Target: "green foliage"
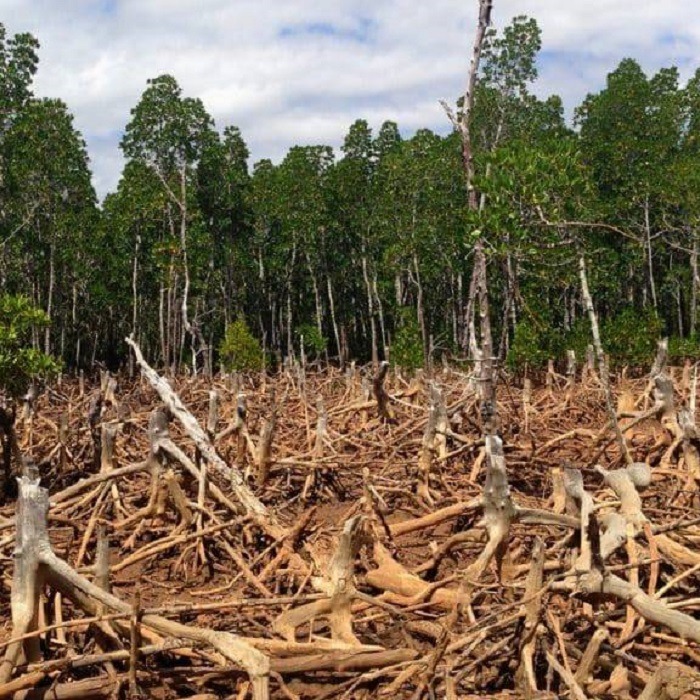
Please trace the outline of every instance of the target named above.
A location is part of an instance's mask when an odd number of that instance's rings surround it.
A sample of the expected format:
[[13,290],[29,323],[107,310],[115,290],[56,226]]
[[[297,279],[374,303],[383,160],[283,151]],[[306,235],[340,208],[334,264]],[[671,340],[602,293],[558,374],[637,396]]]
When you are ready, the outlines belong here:
[[175,78],[169,75],[162,75],[149,81],[138,105],[132,111],[132,118],[126,128],[121,147],[127,159],[140,160],[147,163],[166,179],[175,172],[199,160],[203,149],[213,139],[212,120],[199,98],[183,98],[181,89]]
[[394,365],[407,370],[415,370],[424,366],[424,355],[420,329],[412,309],[400,309],[400,323],[395,335],[393,344],[391,348],[391,360]]
[[[601,341],[605,352],[609,356],[612,367],[626,364],[637,367],[645,367],[652,362],[656,352],[656,345],[663,332],[663,325],[651,307],[641,310],[626,306],[617,314],[600,322]],[[562,355],[566,349],[573,349],[579,361],[585,357],[587,345],[592,344],[592,336],[588,317],[582,317],[573,326],[569,332],[564,335],[562,346],[558,354]]]
[[[653,351],[659,324],[654,315],[626,308],[654,308],[671,336],[697,330],[693,261],[700,243],[700,70],[683,86],[673,66],[648,76],[634,59],[623,59],[597,94],[589,95],[576,112],[577,131],[567,128],[561,99],[533,88],[542,36],[535,19],[516,17],[500,31],[487,31],[470,119],[478,211],[467,208],[460,133],[442,135],[420,128],[413,135],[387,121],[377,131],[363,118],[352,123],[338,153],[323,145],[293,146],[279,165],[264,160],[248,171],[249,151],[238,128],[224,125],[218,132],[202,101],[186,97],[174,77],[165,74],[149,80],[125,127],[121,145],[126,161],[118,188],[98,211],[84,143],[63,101],[31,97],[39,43],[28,33],[9,37],[0,23],[0,231],[3,293],[28,293],[52,314],[51,334],[42,335],[44,349],[60,346],[68,362],[79,364],[89,356],[116,363],[124,358],[123,335],[137,329],[144,348],[165,366],[177,365],[188,326],[179,319],[187,289],[187,314],[197,340],[220,347],[228,318],[225,309],[236,309],[265,333],[276,355],[290,354],[287,323],[298,326],[291,341],[297,350],[302,333],[308,355],[347,352],[349,358],[368,359],[372,336],[381,344],[386,327],[397,329],[393,357],[406,366],[421,366],[424,354],[415,317],[425,318],[425,331],[461,353],[467,352],[464,316],[477,238],[486,243],[493,338],[508,340],[510,366],[537,365],[572,348],[581,359],[592,335],[581,305],[576,260],[580,253],[594,260],[589,277],[607,351],[615,362],[644,363]],[[695,355],[693,343],[677,340],[677,356]],[[326,339],[316,330],[319,325],[334,332]],[[511,327],[511,302],[520,323]],[[256,344],[253,367],[263,362]]]
[[656,352],[656,345],[663,329],[661,321],[652,309],[638,310],[628,306],[615,316],[604,321],[601,327],[601,338],[605,350],[611,358],[613,364],[629,364],[633,366],[645,366],[652,362]]
[[[520,369],[526,364],[540,368],[550,358],[562,359],[566,350],[573,350],[580,362],[586,355],[586,349],[593,342],[588,316],[580,317],[566,333],[558,333],[552,321],[535,320],[532,316],[518,322],[507,359],[507,365],[513,369]],[[603,348],[613,366],[629,365],[637,367],[647,366],[655,356],[657,339],[662,336],[662,323],[652,309],[638,310],[628,306],[613,317],[603,320],[600,327]],[[685,347],[689,351],[693,347],[689,342]],[[696,345],[696,349],[700,352],[700,346]]]
[[38,60],[37,52],[39,44],[35,37],[27,33],[18,34],[7,39],[6,27],[0,22],[0,137],[3,130],[5,120],[11,117],[14,110],[18,109],[31,95],[31,83],[37,68]]
[[303,324],[295,329],[295,334],[298,339],[300,347],[303,340],[304,351],[308,357],[314,359],[318,358],[325,352],[327,345],[327,340],[320,332],[317,326],[310,324]]
[[520,370],[526,365],[537,367],[541,366],[550,358],[550,340],[540,327],[530,319],[523,319],[517,323],[514,335],[506,360],[508,367],[515,370]]
[[32,331],[47,327],[51,323],[49,318],[42,310],[35,308],[27,297],[4,295],[0,297],[0,387],[11,396],[17,397],[26,391],[31,379],[51,376],[60,370],[59,364],[51,357],[35,349],[28,346]]
[[669,344],[668,351],[669,361],[674,364],[679,364],[688,359],[695,361],[700,360],[700,339],[696,336],[687,338],[673,337],[669,338]]
[[227,327],[220,349],[221,358],[224,368],[228,371],[254,371],[259,370],[263,367],[264,361],[262,349],[260,343],[252,334],[248,326],[243,318],[239,318]]

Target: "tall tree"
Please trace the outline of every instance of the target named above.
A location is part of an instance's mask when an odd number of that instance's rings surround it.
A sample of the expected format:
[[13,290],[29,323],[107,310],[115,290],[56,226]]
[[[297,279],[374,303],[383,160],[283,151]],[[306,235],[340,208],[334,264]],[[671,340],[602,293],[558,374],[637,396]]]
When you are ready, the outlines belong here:
[[218,287],[223,308],[223,326],[229,325],[233,316],[243,313],[242,306],[250,272],[249,243],[248,239],[251,234],[252,218],[250,203],[251,178],[248,169],[249,150],[238,127],[229,126],[224,129],[222,137],[211,141],[203,151],[198,168],[198,200],[203,220],[210,232],[213,244],[210,251],[209,264],[216,274],[216,284],[210,287]]
[[24,219],[11,216],[8,205],[10,195],[7,189],[6,179],[7,158],[5,140],[7,132],[31,96],[31,84],[38,65],[37,51],[39,44],[35,37],[28,33],[18,34],[8,39],[4,25],[0,22],[0,236],[2,240],[2,253],[0,281],[4,288],[6,276],[7,254],[8,243],[24,229],[28,222]]
[[30,281],[33,301],[51,317],[57,313],[64,318],[61,323],[45,329],[44,352],[49,353],[55,350],[51,336],[52,330],[60,330],[63,350],[66,338],[64,329],[74,315],[71,305],[81,285],[80,280],[90,262],[86,257],[90,232],[96,222],[96,198],[92,186],[85,143],[73,124],[73,118],[64,103],[59,100],[42,99],[29,101],[14,119],[6,134],[5,143],[8,204],[11,219],[16,226],[25,225],[23,235],[9,242],[10,252],[16,263],[15,272]]
[[[198,353],[202,353],[206,370],[209,353],[198,318],[190,316],[190,292],[192,285],[188,228],[194,217],[191,206],[195,193],[193,181],[196,177],[196,167],[207,145],[215,138],[212,120],[199,99],[183,97],[180,86],[172,76],[163,75],[149,81],[139,103],[132,111],[132,116],[121,142],[121,148],[128,159],[139,161],[151,168],[168,196],[168,221],[172,234],[179,233],[179,255],[183,278],[182,296],[178,299],[182,322],[181,351],[188,334],[192,342],[193,365],[196,370]],[[177,279],[173,260],[172,277],[169,293],[175,292]],[[195,340],[200,345],[197,351]],[[173,301],[171,309],[177,305]]]
[[[468,208],[473,214],[478,211],[478,198],[474,183],[474,151],[471,133],[471,126],[476,84],[483,47],[487,30],[491,22],[492,0],[480,0],[478,20],[467,81],[467,85],[461,104],[461,109],[457,115],[443,102],[445,109],[455,128],[461,136],[462,150],[462,160],[467,198]],[[475,259],[467,309],[473,308],[474,299],[478,297],[480,312],[481,347],[479,351],[481,363],[480,383],[483,414],[487,416],[495,412],[495,391],[492,359],[493,349],[488,292],[487,269],[483,238],[479,234],[474,244]],[[465,325],[471,328],[471,313],[467,311]],[[491,421],[487,421],[484,430],[488,434],[492,428]]]
[[601,196],[608,204],[609,219],[628,232],[629,237],[637,241],[638,249],[631,249],[629,253],[641,252],[646,264],[647,282],[642,301],[649,301],[656,309],[659,304],[658,284],[653,241],[663,227],[663,221],[671,202],[668,197],[668,180],[679,149],[683,119],[683,97],[678,85],[677,69],[664,69],[648,80],[638,63],[631,59],[624,59],[608,77],[606,86],[600,93],[589,95],[576,112],[576,120],[581,128],[581,141],[584,154],[592,166]]

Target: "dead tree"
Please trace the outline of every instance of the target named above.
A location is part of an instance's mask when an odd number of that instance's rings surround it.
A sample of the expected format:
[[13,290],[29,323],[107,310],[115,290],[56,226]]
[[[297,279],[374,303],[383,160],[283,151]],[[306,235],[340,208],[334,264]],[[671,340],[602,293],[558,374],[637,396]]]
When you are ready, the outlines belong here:
[[361,515],[357,515],[346,521],[334,552],[322,576],[311,579],[315,588],[328,597],[284,612],[274,621],[273,628],[279,635],[290,641],[295,641],[297,629],[304,624],[320,617],[327,619],[331,630],[331,636],[334,641],[354,646],[362,646],[360,642],[353,632],[351,604],[358,595],[354,583],[354,563],[360,549],[365,542],[365,518]]
[[[40,590],[45,583],[91,615],[96,615],[101,609],[130,616],[132,609],[131,605],[83,577],[54,553],[48,538],[47,521],[49,502],[48,491],[39,485],[39,479],[31,475],[25,475],[20,480],[16,524],[16,542],[11,605],[13,626],[11,643],[7,646],[4,658],[0,664],[0,685],[7,683],[22,655],[29,662],[39,660],[38,636],[21,639],[24,635],[37,629]],[[255,700],[267,700],[269,696],[268,688],[269,658],[265,655],[231,633],[185,625],[154,614],[145,614],[141,619],[142,624],[161,634],[211,646],[225,658],[243,668],[250,675]]]
[[[477,299],[479,308],[481,370],[479,376],[482,403],[495,403],[495,395],[493,357],[493,345],[491,329],[487,277],[486,257],[483,238],[480,234],[474,245],[474,264],[463,324],[468,330],[470,341],[464,344],[464,349],[470,347],[473,334],[472,317]],[[471,137],[471,118],[480,60],[486,32],[491,22],[492,0],[480,0],[478,24],[473,46],[466,87],[460,111],[456,115],[444,100],[441,103],[456,131],[460,134],[462,145],[462,164],[465,175],[468,207],[470,211],[475,212],[479,209],[477,194],[473,182],[475,173],[474,166],[473,147]]]
[[373,388],[374,394],[377,404],[378,417],[384,422],[390,423],[394,422],[394,415],[391,409],[389,396],[385,388],[384,384],[389,368],[389,363],[386,361],[382,361],[378,370],[373,380]]
[[607,362],[601,341],[597,317],[594,309],[593,302],[589,289],[584,257],[581,255],[579,259],[579,269],[583,300],[590,319],[594,345],[597,357],[601,382],[603,386],[610,425],[614,431],[623,457],[628,465],[633,462],[618,421],[611,388]]

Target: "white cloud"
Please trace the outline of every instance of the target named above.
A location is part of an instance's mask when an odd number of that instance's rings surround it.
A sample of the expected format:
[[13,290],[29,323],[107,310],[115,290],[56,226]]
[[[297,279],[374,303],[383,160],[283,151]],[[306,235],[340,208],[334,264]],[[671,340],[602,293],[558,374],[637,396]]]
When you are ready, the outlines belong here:
[[[0,19],[11,33],[30,30],[41,40],[41,62],[35,85],[36,94],[60,97],[68,103],[87,142],[99,195],[115,187],[122,166],[118,139],[149,78],[168,72],[176,77],[186,95],[201,97],[220,128],[230,123],[240,127],[255,159],[269,157],[278,161],[293,144],[326,142],[338,146],[352,121],[362,116],[377,129],[384,119],[394,119],[407,132],[423,126],[443,131],[448,127],[437,101],[441,98],[453,99],[463,90],[477,8],[477,0],[434,0],[428,4],[409,0],[273,0],[103,0],[0,0]],[[495,26],[504,26],[516,13],[536,17],[543,31],[543,55],[537,94],[560,93],[569,111],[589,92],[601,88],[607,74],[624,56],[634,56],[649,73],[667,65],[678,65],[685,80],[700,62],[700,15],[687,12],[687,1],[580,0],[558,3],[547,0],[495,0]]]

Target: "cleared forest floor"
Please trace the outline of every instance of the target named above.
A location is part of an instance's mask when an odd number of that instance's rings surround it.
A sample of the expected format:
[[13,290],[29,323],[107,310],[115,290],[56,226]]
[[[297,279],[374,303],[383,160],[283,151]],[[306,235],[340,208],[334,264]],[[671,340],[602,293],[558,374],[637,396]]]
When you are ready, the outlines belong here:
[[[267,681],[271,698],[603,698],[700,697],[700,686],[691,671],[700,667],[700,477],[697,435],[661,410],[624,431],[633,460],[651,465],[651,483],[630,500],[595,465],[610,469],[626,467],[606,420],[604,395],[594,374],[570,384],[563,376],[526,394],[512,382],[498,387],[502,441],[514,515],[506,542],[478,569],[489,536],[481,521],[486,458],[475,391],[466,375],[446,368],[427,378],[404,379],[391,372],[386,381],[391,419],[380,419],[369,381],[337,370],[209,380],[180,378],[170,382],[227,464],[236,464],[285,533],[277,541],[252,517],[240,514],[229,484],[210,470],[176,419],[169,422],[170,441],[193,461],[189,470],[163,448],[149,460],[149,419],[161,400],[146,381],[119,380],[115,392],[66,380],[41,394],[32,416],[16,420],[20,449],[34,460],[50,497],[48,532],[53,551],[87,581],[104,576],[107,567],[96,565],[97,539],[109,543],[108,585],[127,610],[91,605],[44,586],[37,624],[41,647],[7,671],[0,697],[265,697]],[[191,628],[231,632],[270,661],[262,683],[218,648],[150,623],[150,616],[176,621]],[[10,649],[15,507],[12,500],[0,508],[0,658]],[[579,468],[601,532],[585,530],[601,585],[593,591],[581,568],[580,498],[572,496],[575,473],[564,467]],[[622,427],[655,405],[645,379],[615,382]],[[689,373],[671,369],[677,410],[690,402]],[[605,588],[620,578],[644,596],[627,599]],[[655,623],[653,601],[684,616]],[[209,416],[211,389],[219,396],[218,421]],[[442,421],[426,432],[431,401]],[[246,398],[245,429],[237,415],[240,393]],[[271,452],[261,449],[271,432]],[[116,428],[113,457],[108,443]],[[100,473],[102,480],[80,481]]]

